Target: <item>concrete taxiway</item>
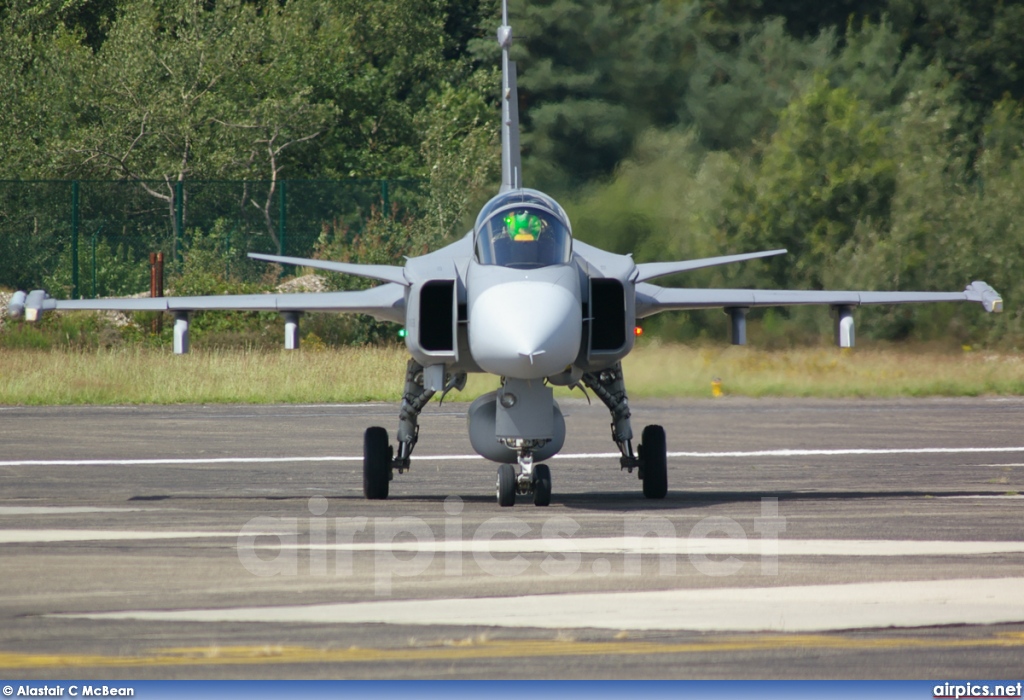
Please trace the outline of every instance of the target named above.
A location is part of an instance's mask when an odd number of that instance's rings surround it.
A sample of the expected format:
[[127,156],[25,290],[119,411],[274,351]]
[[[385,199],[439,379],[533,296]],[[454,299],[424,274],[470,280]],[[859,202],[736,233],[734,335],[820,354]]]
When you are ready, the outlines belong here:
[[428,406],[411,472],[395,476],[387,502],[361,499],[361,432],[371,424],[393,429],[398,407],[385,405],[0,408],[0,677],[11,678],[494,678],[1020,678],[1024,630],[1024,398],[867,401],[726,399],[711,401],[635,401],[633,408],[636,433],[647,423],[664,424],[670,441],[669,496],[663,501],[644,500],[636,476],[618,470],[604,407],[577,400],[562,402],[569,434],[562,455],[550,461],[554,485],[551,507],[537,508],[524,496],[513,509],[499,509],[494,498],[495,466],[472,455],[465,432],[465,403]]

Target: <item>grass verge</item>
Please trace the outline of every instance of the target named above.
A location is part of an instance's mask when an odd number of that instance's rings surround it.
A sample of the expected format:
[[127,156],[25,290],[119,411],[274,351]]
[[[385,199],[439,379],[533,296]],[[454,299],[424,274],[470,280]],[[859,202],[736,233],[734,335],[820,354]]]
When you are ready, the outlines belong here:
[[[110,349],[54,351],[0,349],[0,405],[18,405],[228,403],[326,403],[400,400],[407,356],[403,348],[352,348],[291,352],[276,350],[213,350],[198,348],[188,355],[175,356],[165,349],[132,346]],[[650,343],[636,349],[623,363],[631,397],[711,397],[713,380],[719,379],[726,395],[810,397],[862,397],[1024,395],[1024,356],[984,352],[951,353],[911,347],[843,351],[833,348],[770,351],[741,347],[693,347]],[[448,397],[453,400],[469,400],[498,386],[496,377],[473,374],[465,392]],[[560,395],[571,395],[566,389],[558,389]]]

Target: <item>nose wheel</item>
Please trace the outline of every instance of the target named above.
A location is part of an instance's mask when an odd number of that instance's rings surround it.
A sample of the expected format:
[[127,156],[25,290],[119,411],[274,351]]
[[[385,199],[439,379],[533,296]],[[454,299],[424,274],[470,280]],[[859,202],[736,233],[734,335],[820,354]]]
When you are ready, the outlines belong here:
[[531,470],[524,470],[517,475],[515,465],[509,464],[503,464],[498,467],[496,489],[497,504],[502,507],[510,507],[514,505],[517,494],[527,495],[532,493],[535,506],[546,506],[550,504],[551,494],[551,475],[549,467],[544,464],[535,465]]
[[549,467],[544,464],[539,464],[534,468],[533,473],[532,487],[534,499],[535,506],[549,506],[551,497],[551,476]]
[[502,507],[510,507],[514,505],[517,488],[517,477],[513,465],[509,464],[501,464],[498,469],[496,489],[496,493],[498,505]]

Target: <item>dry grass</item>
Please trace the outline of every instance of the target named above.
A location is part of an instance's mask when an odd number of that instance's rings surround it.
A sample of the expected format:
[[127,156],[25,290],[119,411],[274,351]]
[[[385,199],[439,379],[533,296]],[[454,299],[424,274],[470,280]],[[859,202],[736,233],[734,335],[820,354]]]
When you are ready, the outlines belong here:
[[669,345],[650,344],[632,354],[623,362],[631,393],[646,396],[710,396],[712,380],[719,379],[724,393],[744,396],[847,397],[1024,395],[1024,357],[1014,354],[965,351],[955,352],[930,350],[913,346],[844,350],[832,347],[771,351],[732,346],[692,348]]
[[[353,348],[295,352],[206,350],[197,347],[191,355],[175,356],[166,350],[131,347],[108,350],[82,351],[39,351],[0,349],[0,404],[276,403],[400,401],[406,356],[403,348]],[[983,352],[948,353],[909,348],[843,351],[832,348],[769,351],[736,347],[690,347],[652,343],[636,349],[623,363],[631,397],[710,397],[712,380],[720,378],[724,392],[732,395],[848,397],[1015,395],[1024,395],[1024,356]],[[466,391],[449,399],[466,400],[497,387],[496,377],[473,375]]]
[[0,403],[5,404],[252,403],[355,402],[372,400],[399,401],[406,357],[399,349],[347,349],[316,352],[197,350],[186,356],[176,356],[165,350],[130,347],[110,350],[84,351],[44,351],[0,350]]

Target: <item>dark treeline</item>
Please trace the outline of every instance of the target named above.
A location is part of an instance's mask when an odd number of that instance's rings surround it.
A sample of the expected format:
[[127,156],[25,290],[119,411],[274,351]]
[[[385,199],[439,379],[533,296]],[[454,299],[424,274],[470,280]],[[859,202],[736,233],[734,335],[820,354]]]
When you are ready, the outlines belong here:
[[[564,198],[578,237],[643,259],[696,257],[772,247],[789,247],[787,257],[682,277],[679,284],[948,289],[982,278],[1004,293],[1008,312],[998,319],[955,305],[864,311],[861,333],[883,338],[953,338],[956,342],[1019,345],[1024,336],[1020,275],[1024,128],[1024,2],[972,3],[965,0],[660,0],[514,0],[510,9],[519,64],[526,182]],[[497,152],[497,0],[0,0],[0,179],[120,179],[144,182],[154,202],[169,202],[175,181],[192,179],[415,178],[427,182],[428,202],[414,221],[382,221],[351,251],[344,236],[324,239],[323,252],[357,259],[403,248],[383,240],[432,244],[463,232],[475,204],[493,190]],[[760,321],[766,334],[789,340],[823,334],[831,321],[819,310],[768,312]],[[725,319],[706,313],[659,318],[659,330],[679,339],[721,330]]]
[[[1024,293],[1018,272],[1024,251],[1022,179],[1024,172],[1024,45],[1018,38],[1024,23],[1024,2],[974,3],[957,0],[734,1],[551,0],[530,3],[516,14],[526,119],[524,171],[543,185],[565,195],[578,237],[647,260],[694,257],[777,247],[789,248],[787,257],[682,276],[677,283],[740,286],[784,285],[800,288],[955,289],[973,279],[986,279],[1004,294],[1008,312],[996,319],[956,305],[862,310],[861,334],[893,340],[910,336],[969,344],[997,342],[1019,347],[1024,331]],[[766,311],[752,337],[784,343],[828,336],[831,320],[818,309]],[[725,316],[706,313],[657,316],[651,326],[675,338],[690,338],[706,332],[725,338]]]

